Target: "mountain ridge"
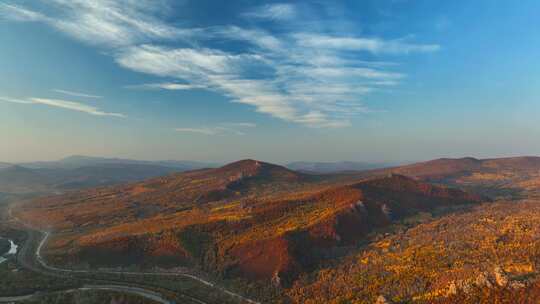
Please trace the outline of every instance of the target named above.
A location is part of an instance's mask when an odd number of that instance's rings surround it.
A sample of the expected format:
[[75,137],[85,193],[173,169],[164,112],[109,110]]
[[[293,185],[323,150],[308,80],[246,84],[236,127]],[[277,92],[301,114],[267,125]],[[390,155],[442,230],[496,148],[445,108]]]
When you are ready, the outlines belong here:
[[44,168],[30,168],[19,165],[14,165],[4,168],[0,168],[0,192],[10,193],[16,195],[33,193],[37,195],[45,195],[54,193],[93,187],[138,181],[153,177],[165,175],[183,170],[179,168],[148,164],[130,164],[108,163],[110,164],[92,165],[77,167],[54,168],[50,167]]
[[303,172],[324,173],[334,173],[352,171],[361,171],[395,166],[397,164],[391,163],[378,163],[360,162],[348,161],[326,162],[315,162],[298,161],[294,162],[291,162],[286,165],[286,167],[294,170]]
[[194,161],[170,160],[160,160],[154,161],[117,158],[96,157],[80,155],[72,155],[56,161],[46,161],[24,162],[18,164],[25,167],[37,169],[50,168],[59,169],[57,168],[68,169],[72,169],[85,166],[113,164],[128,164],[151,165],[158,165],[168,167],[179,168],[183,170],[189,170],[208,167],[216,167],[215,163],[200,162]]

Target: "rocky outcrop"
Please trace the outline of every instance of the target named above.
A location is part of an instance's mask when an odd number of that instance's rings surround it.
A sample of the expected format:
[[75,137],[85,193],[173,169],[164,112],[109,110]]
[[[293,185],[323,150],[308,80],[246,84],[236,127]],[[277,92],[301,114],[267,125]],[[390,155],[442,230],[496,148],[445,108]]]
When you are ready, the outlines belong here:
[[383,295],[379,295],[376,301],[375,300],[375,304],[390,304],[392,303],[388,301]]
[[506,272],[500,266],[496,266],[492,272],[485,271],[480,273],[475,277],[467,280],[459,280],[451,281],[447,288],[445,295],[448,296],[452,296],[457,294],[461,292],[465,293],[469,293],[473,291],[473,288],[514,288],[512,289],[523,288],[527,285],[523,282],[515,280],[511,280]]
[[497,266],[494,270],[494,278],[497,285],[501,287],[505,287],[508,285],[509,281],[507,274],[504,271],[501,267]]

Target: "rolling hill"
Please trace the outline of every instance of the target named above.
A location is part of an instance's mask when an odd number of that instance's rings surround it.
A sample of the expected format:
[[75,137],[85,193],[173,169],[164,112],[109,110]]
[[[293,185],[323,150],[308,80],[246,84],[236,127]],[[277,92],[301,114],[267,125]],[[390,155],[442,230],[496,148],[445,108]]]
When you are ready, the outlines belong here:
[[482,159],[468,158],[451,159],[445,158],[403,166],[384,169],[365,171],[358,174],[360,176],[382,176],[391,173],[402,174],[419,180],[451,186],[498,198],[512,199],[540,196],[540,157],[512,157],[508,158]]
[[56,232],[45,253],[53,263],[77,265],[84,263],[94,266],[142,265],[146,267],[187,265],[202,268],[228,279],[238,278],[255,281],[271,281],[278,286],[289,286],[300,275],[316,268],[327,260],[340,257],[369,239],[371,233],[426,212],[463,207],[485,201],[483,197],[440,186],[435,186],[395,174],[371,179],[343,181],[343,177],[311,175],[298,172],[279,166],[254,160],[243,160],[215,169],[203,169],[156,178],[132,184],[86,190],[38,200],[20,207],[13,212],[24,220]]
[[15,165],[0,163],[0,193],[4,193],[4,196],[21,197],[31,195],[39,195],[56,194],[72,190],[112,185],[129,182],[139,181],[150,178],[169,174],[175,172],[181,172],[211,166],[213,164],[184,161],[144,161],[77,156],[73,156],[58,161],[25,163]]
[[74,169],[32,169],[24,167],[18,165],[2,169],[0,169],[0,192],[16,195],[23,194],[32,194],[39,195],[64,192],[71,190],[136,181],[177,171],[179,169],[148,165],[125,165],[121,164],[115,165],[109,165],[82,167]]
[[74,169],[82,167],[91,167],[109,165],[148,165],[166,167],[180,169],[177,171],[184,171],[202,168],[208,168],[215,167],[218,165],[211,163],[188,161],[165,160],[159,161],[149,161],[128,159],[114,158],[94,157],[78,155],[74,155],[55,161],[44,161],[20,163],[18,165],[29,168],[36,169]]

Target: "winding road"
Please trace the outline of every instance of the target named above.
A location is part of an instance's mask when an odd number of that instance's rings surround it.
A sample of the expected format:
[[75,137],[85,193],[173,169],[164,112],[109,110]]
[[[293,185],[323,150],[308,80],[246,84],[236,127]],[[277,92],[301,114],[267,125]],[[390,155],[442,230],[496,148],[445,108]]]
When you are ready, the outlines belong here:
[[[170,304],[174,303],[164,298],[163,298],[161,294],[144,289],[135,287],[119,285],[85,285],[80,288],[70,289],[54,292],[50,294],[67,293],[71,293],[77,291],[86,291],[93,290],[110,291],[127,293],[140,296],[154,301],[158,303],[165,304]],[[17,302],[29,300],[42,295],[38,293],[26,295],[21,296],[5,297],[0,297],[0,303],[4,303]]]
[[237,298],[242,301],[252,304],[260,304],[260,303],[244,297],[236,293],[230,291],[218,286],[215,284],[198,277],[194,275],[184,273],[172,272],[137,272],[115,271],[102,271],[104,270],[97,271],[81,270],[63,269],[48,265],[44,260],[41,255],[41,251],[50,236],[50,232],[44,232],[44,236],[37,247],[35,255],[37,260],[43,268],[48,270],[55,271],[71,273],[86,273],[90,274],[94,273],[107,274],[116,274],[131,275],[135,276],[139,275],[152,276],[168,276],[183,277],[192,279],[197,281],[207,286],[215,288],[228,295]]
[[[137,272],[94,270],[79,270],[59,268],[46,263],[41,254],[43,248],[46,244],[51,234],[49,231],[44,231],[38,230],[25,223],[13,215],[10,207],[8,213],[11,219],[13,219],[31,231],[30,234],[34,233],[38,233],[43,235],[34,253],[35,258],[42,270],[40,271],[32,267],[31,263],[23,262],[24,258],[21,259],[22,264],[28,268],[48,275],[57,276],[60,274],[108,274],[138,276],[159,276],[182,277],[194,280],[204,285],[214,288],[227,295],[237,299],[242,303],[256,304],[260,303],[228,290],[213,283],[192,274],[175,272]],[[82,289],[86,288],[87,290],[92,289],[110,290],[130,293],[139,295],[156,301],[160,303],[173,303],[168,300],[164,299],[162,295],[151,290],[143,288],[124,285],[107,284],[103,285],[86,285]],[[30,246],[31,240],[28,240],[22,247],[20,253],[23,257]],[[200,304],[208,304],[202,300],[194,298],[190,296],[182,295],[191,301]],[[31,297],[34,295],[25,295],[18,301],[26,299],[25,297]],[[110,281],[113,283],[118,283],[118,281]],[[0,302],[4,299],[0,297]]]

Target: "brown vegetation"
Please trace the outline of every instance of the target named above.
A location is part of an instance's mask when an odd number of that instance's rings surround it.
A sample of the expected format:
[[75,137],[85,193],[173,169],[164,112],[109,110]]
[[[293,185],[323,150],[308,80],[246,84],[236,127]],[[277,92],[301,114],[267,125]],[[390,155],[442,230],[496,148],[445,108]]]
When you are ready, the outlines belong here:
[[428,182],[442,184],[471,191],[476,193],[504,199],[510,199],[534,197],[539,197],[540,173],[540,157],[515,157],[511,158],[485,159],[466,158],[454,159],[440,159],[393,168],[368,171],[357,175],[364,176],[378,176],[393,173],[400,174]]

